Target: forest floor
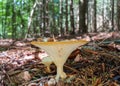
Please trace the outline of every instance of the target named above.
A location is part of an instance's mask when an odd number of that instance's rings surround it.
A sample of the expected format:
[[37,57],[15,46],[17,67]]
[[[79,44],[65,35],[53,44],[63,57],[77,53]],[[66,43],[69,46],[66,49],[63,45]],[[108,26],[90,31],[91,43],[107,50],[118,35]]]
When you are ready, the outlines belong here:
[[[77,36],[73,38],[76,39],[83,39],[91,41],[80,49],[76,49],[69,57],[67,61],[64,66],[64,70],[67,75],[67,77],[64,81],[60,79],[57,83],[55,80],[56,70],[56,66],[52,63],[50,67],[51,68],[51,72],[49,74],[46,70],[46,66],[42,64],[42,58],[46,58],[47,54],[46,52],[30,44],[31,40],[32,41],[36,39],[17,40],[7,39],[0,39],[0,86],[120,86],[120,33],[118,32],[112,32],[108,33],[102,32],[104,33],[91,33],[80,36]],[[58,39],[61,39],[66,40],[62,37]]]

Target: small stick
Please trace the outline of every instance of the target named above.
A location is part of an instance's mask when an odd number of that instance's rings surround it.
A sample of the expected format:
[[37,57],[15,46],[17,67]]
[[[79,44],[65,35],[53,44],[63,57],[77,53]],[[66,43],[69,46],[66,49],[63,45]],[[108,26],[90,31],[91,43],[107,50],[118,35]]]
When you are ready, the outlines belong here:
[[63,66],[77,73],[79,73],[79,71],[66,65]]

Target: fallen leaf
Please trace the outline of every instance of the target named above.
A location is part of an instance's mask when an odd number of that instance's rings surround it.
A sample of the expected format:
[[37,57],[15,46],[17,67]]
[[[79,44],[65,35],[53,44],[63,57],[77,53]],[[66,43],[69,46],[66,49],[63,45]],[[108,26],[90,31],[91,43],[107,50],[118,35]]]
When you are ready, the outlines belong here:
[[29,72],[28,71],[24,71],[22,72],[16,77],[21,78],[25,81],[27,81],[31,80],[31,76]]
[[37,84],[35,83],[31,83],[27,86],[37,86]]
[[74,61],[76,62],[79,62],[82,58],[80,54],[79,54],[75,57]]
[[24,58],[24,60],[31,60],[35,58],[35,56],[33,55],[25,55]]
[[48,86],[54,86],[56,84],[56,80],[53,78],[51,78],[48,82]]

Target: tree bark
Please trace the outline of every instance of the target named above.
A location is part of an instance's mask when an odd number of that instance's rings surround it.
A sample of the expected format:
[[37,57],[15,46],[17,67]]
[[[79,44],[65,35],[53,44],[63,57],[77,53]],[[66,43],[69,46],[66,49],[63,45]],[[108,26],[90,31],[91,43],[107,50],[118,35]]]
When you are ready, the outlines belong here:
[[73,0],[71,0],[70,9],[70,16],[71,28],[71,34],[75,34],[75,30],[74,21],[74,11],[73,4]]
[[66,34],[68,34],[68,0],[66,0],[66,23],[65,21],[66,29]]
[[83,1],[80,0],[79,3],[79,33],[87,33],[88,31],[86,23],[86,15],[88,4],[88,0],[81,0]]
[[13,39],[16,38],[16,24],[15,26],[16,20],[16,15],[14,3],[14,0],[12,0],[13,5],[12,6],[12,37]]
[[28,30],[26,35],[25,38],[27,38],[29,33],[30,33],[30,28],[31,30],[30,26],[31,28],[32,18],[34,13],[37,3],[35,2],[30,13],[30,15],[28,21]]
[[60,4],[61,2],[60,7],[60,20],[59,18],[60,22],[60,33],[62,37],[64,35],[63,22],[63,0],[61,0]]
[[102,29],[103,31],[105,27],[104,18],[104,0],[103,0],[102,9],[102,21],[103,19],[102,24],[103,29]]
[[43,36],[45,34],[46,26],[46,0],[43,0],[43,34],[42,32]]
[[94,8],[93,18],[93,22],[94,32],[97,32],[97,28],[96,25],[97,27],[96,18],[96,10],[97,12],[96,7],[97,2],[98,1],[94,0],[94,5],[93,10]]
[[112,17],[111,21],[112,25],[112,32],[114,29],[114,0],[112,0],[111,5],[112,3],[112,16],[110,17]]
[[120,0],[117,0],[117,30],[119,30],[120,32]]

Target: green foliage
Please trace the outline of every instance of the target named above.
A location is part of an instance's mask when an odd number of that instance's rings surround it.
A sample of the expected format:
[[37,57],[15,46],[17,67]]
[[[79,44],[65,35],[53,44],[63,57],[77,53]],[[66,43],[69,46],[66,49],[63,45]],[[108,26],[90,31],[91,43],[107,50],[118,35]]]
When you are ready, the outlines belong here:
[[[4,35],[5,38],[10,37],[12,37],[14,29],[15,31],[16,29],[15,33],[16,31],[16,34],[19,34],[15,36],[15,38],[19,38],[20,37],[19,35],[20,33],[21,37],[23,37],[25,36],[21,34],[24,33],[25,33],[27,28],[27,25],[29,14],[32,4],[33,5],[32,1],[29,5],[28,2],[31,0],[1,0],[0,3],[0,17],[1,21],[0,24],[0,28],[3,28],[1,29],[0,30],[0,34]],[[14,27],[15,29],[12,28]]]
[[[60,33],[60,30],[65,31],[67,25],[66,24],[67,22],[68,26],[68,31],[71,31],[72,26],[71,23],[72,22],[71,15],[71,10],[72,10],[71,6],[73,6],[74,14],[74,18],[75,20],[73,26],[75,23],[75,27],[76,29],[81,25],[77,25],[80,24],[78,20],[79,20],[79,11],[82,8],[79,8],[79,1],[81,1],[81,3],[85,2],[85,0],[73,0],[73,5],[71,5],[71,0],[62,0],[0,0],[0,36],[1,36],[0,38],[12,38],[21,38],[25,37],[25,36],[28,31],[31,35],[32,34],[44,33],[46,29],[50,29],[51,32]],[[104,21],[111,21],[112,13],[112,0],[96,0],[97,1],[96,8],[97,9],[96,13],[97,17],[101,18],[101,21],[103,16],[104,16]],[[86,25],[90,26],[88,28],[89,30],[92,26],[93,28],[92,20],[94,8],[93,9],[94,1],[94,0],[86,0],[87,3],[88,1],[88,12],[86,12],[86,20],[88,24]],[[117,5],[117,0],[114,0],[115,4],[115,7],[114,14],[117,14],[117,8],[116,3]],[[117,20],[117,15],[114,15],[115,21]],[[30,27],[28,27],[28,23],[31,22],[30,23]],[[36,1],[37,1],[35,8],[34,5]],[[32,10],[33,10],[33,14],[31,15]],[[102,23],[103,22],[98,22],[98,23]],[[30,18],[32,21],[30,22]],[[100,26],[96,25],[99,27],[102,27]],[[99,25],[103,25],[101,24],[99,24]],[[67,13],[66,11],[67,9]]]

